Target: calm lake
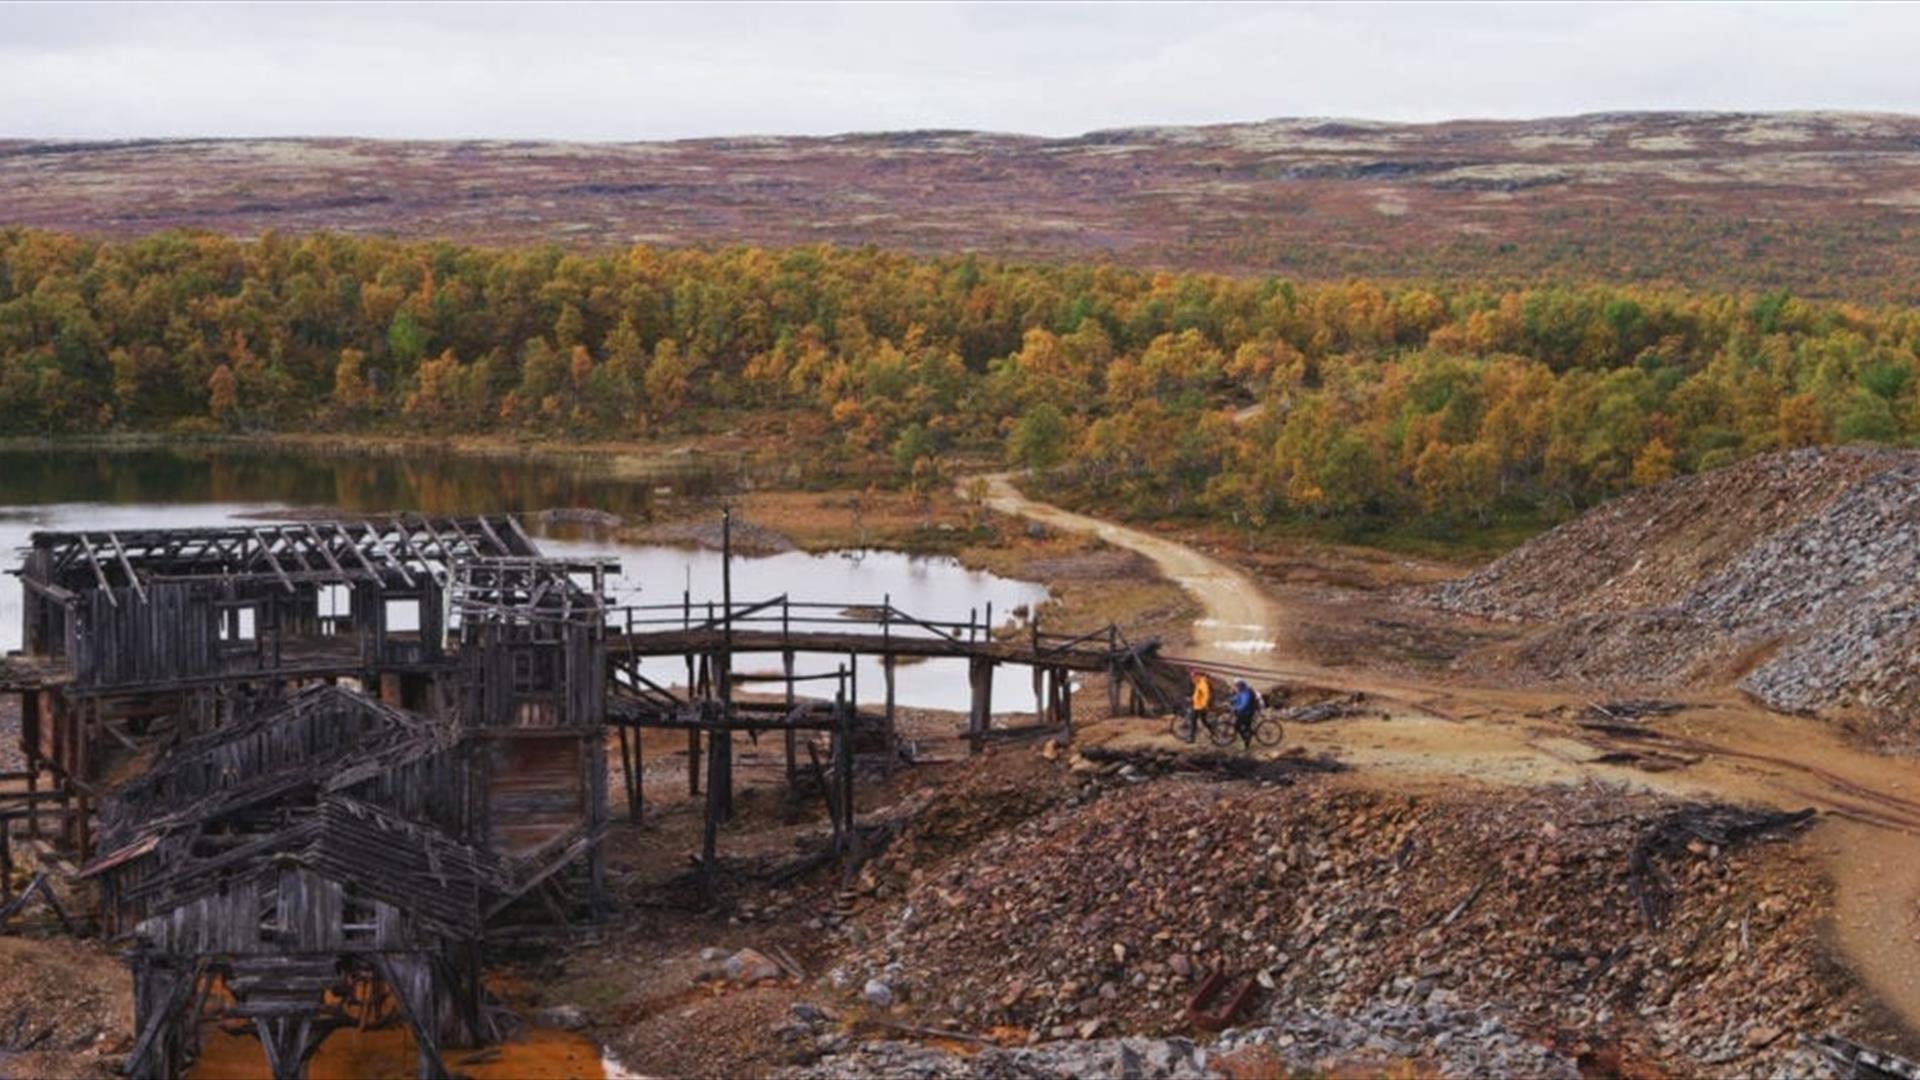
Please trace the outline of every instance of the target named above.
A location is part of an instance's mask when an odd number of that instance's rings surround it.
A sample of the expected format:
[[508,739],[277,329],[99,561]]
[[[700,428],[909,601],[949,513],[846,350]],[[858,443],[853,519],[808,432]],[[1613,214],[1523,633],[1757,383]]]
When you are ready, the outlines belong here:
[[[576,526],[543,527],[537,516],[544,509],[589,507],[644,521],[658,488],[693,495],[720,493],[732,482],[727,464],[691,458],[662,459],[657,470],[615,476],[590,462],[563,464],[430,453],[386,456],[193,447],[128,450],[60,449],[0,450],[0,542],[10,562],[34,530],[98,530],[219,525],[308,508],[336,508],[353,514],[403,510],[442,515],[513,511],[550,555],[609,555],[622,560],[622,574],[609,588],[619,603],[679,603],[688,591],[697,605],[721,598],[721,559],[718,552],[626,543]],[[1047,598],[1046,586],[969,570],[951,559],[909,556],[889,551],[851,551],[818,555],[796,552],[734,560],[735,600],[750,601],[787,593],[796,601],[830,601],[851,606],[875,604],[890,596],[895,607],[924,619],[959,620],[991,603],[997,617]],[[964,710],[967,704],[966,670],[962,661],[930,661],[897,667],[897,698],[905,706]],[[0,649],[20,647],[20,585],[10,574],[0,580]],[[1024,670],[1010,667],[999,670],[993,700],[1005,712],[1032,708],[1032,688]],[[858,675],[862,700],[876,700],[882,685],[879,663],[862,661]],[[684,664],[659,663],[649,676],[667,685],[685,681]],[[801,672],[830,671],[846,658],[802,655]],[[778,671],[778,657],[743,659],[740,669]]]

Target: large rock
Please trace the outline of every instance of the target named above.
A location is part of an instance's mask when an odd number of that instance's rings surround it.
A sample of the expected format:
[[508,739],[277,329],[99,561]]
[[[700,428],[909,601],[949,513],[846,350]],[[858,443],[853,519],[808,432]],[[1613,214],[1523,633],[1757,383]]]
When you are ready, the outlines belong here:
[[785,977],[786,972],[779,964],[755,949],[747,948],[735,953],[724,962],[723,970],[728,980],[747,985],[777,981]]

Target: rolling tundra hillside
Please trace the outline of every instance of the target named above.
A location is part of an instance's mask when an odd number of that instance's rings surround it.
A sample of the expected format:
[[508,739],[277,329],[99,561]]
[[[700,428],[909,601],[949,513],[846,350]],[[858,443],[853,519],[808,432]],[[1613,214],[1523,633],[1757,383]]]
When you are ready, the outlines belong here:
[[350,139],[147,141],[116,143],[0,142],[0,223],[123,236],[182,226],[237,235],[325,230],[487,242],[550,240],[576,246],[723,244],[870,244],[929,253],[973,250],[1036,260],[1098,257],[1173,268],[1328,278],[1357,274],[1422,278],[1640,280],[1913,301],[1920,273],[1920,117],[1845,113],[1752,114],[1637,113],[1525,121],[1460,121],[1420,126],[1299,118],[1203,127],[1117,129],[1061,139],[937,130],[813,138],[731,138],[663,143],[385,142]]

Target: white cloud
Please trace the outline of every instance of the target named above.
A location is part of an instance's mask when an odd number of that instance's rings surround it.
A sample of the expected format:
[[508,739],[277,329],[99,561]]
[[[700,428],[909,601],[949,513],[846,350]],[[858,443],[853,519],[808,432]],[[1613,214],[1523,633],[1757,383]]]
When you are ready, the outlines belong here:
[[1400,5],[1100,4],[618,6],[614,5],[181,5],[0,5],[0,138],[343,134],[377,136],[632,139],[945,127],[1066,135],[1102,127],[1322,115],[1404,120],[1557,115],[1601,110],[1838,108],[1920,112],[1920,87],[1904,54],[1920,34],[1920,6],[1813,4]]

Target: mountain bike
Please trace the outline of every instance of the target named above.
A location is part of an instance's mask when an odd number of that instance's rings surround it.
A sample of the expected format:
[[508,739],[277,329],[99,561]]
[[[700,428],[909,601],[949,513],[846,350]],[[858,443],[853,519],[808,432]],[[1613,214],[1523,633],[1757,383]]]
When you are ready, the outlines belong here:
[[[1195,721],[1191,714],[1176,713],[1169,718],[1169,733],[1182,741],[1190,743],[1196,742],[1202,728],[1213,746],[1225,748],[1242,738],[1231,710],[1209,709]],[[1263,706],[1257,708],[1251,722],[1252,732],[1251,742],[1269,748],[1280,745],[1284,737],[1284,729],[1279,719],[1270,715]]]

